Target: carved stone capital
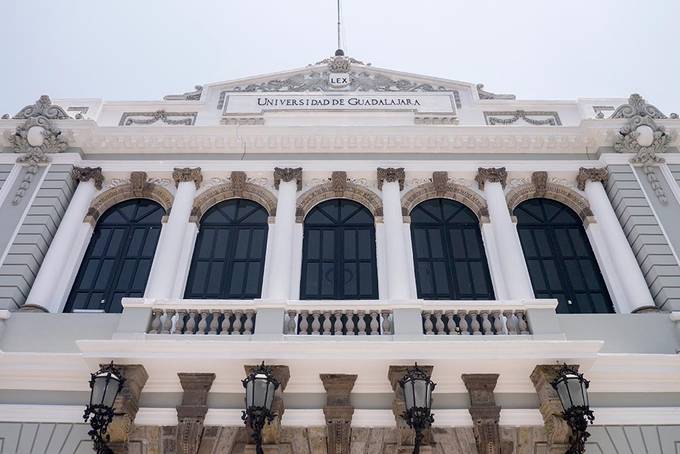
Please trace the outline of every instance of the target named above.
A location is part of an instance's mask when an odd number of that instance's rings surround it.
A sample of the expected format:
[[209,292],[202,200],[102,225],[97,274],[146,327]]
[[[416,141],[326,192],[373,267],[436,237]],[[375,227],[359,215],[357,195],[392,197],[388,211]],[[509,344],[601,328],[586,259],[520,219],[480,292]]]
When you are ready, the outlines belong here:
[[500,454],[505,451],[502,447],[500,436],[499,420],[501,407],[496,405],[493,392],[495,388],[498,378],[498,374],[463,374],[462,379],[469,393],[471,405],[469,411],[473,420],[473,429],[478,451],[490,454]]
[[178,423],[176,438],[176,448],[178,454],[197,454],[202,437],[204,420],[208,410],[207,401],[208,394],[216,375],[212,373],[178,373],[179,379],[184,392],[181,405],[177,407]]
[[377,171],[378,189],[382,190],[384,182],[398,182],[400,190],[404,190],[405,173],[404,168],[378,168]]
[[577,176],[576,180],[578,189],[584,192],[587,181],[600,182],[606,184],[608,180],[608,170],[605,168],[587,168],[581,167]]
[[135,197],[141,197],[143,194],[147,184],[147,173],[142,171],[137,171],[135,172],[131,172],[130,177],[130,181],[132,192]]
[[[568,449],[571,431],[567,423],[561,416],[563,409],[558,396],[551,384],[558,374],[562,366],[558,365],[537,365],[533,371],[530,377],[538,396],[540,405],[539,410],[543,417],[549,451],[550,453],[564,452]],[[578,366],[571,365],[571,367],[578,371]]]
[[194,182],[196,186],[196,189],[198,189],[203,180],[202,172],[200,167],[196,168],[174,168],[172,176],[176,186],[178,186],[180,182]]
[[482,168],[480,167],[476,176],[474,177],[477,182],[480,190],[483,190],[486,182],[499,182],[504,189],[507,182],[507,172],[505,167],[497,168]]
[[[279,440],[281,428],[281,418],[285,410],[284,403],[281,396],[285,389],[290,378],[289,366],[277,365],[270,366],[273,375],[280,385],[278,391],[275,395],[272,405],[272,410],[276,415],[272,423],[265,426],[263,430],[262,436],[264,444],[277,444]],[[246,365],[244,368],[247,375],[260,366],[252,365]]]
[[327,447],[329,453],[342,454],[349,454],[351,450],[351,422],[354,409],[350,401],[350,394],[358,375],[332,374],[321,374],[320,377],[326,391],[326,406],[323,408],[326,421],[327,429]]
[[74,181],[82,182],[86,182],[93,179],[96,190],[101,190],[104,179],[102,173],[102,167],[91,168],[93,167],[74,167],[72,170],[72,177]]
[[280,168],[276,167],[274,170],[274,184],[276,189],[278,190],[281,181],[287,182],[296,181],[297,185],[297,191],[300,191],[302,188],[302,167],[294,168]]
[[542,197],[546,195],[547,189],[548,173],[544,171],[538,171],[532,173],[531,178],[532,184],[534,185],[535,191],[534,193],[535,197]]
[[246,173],[242,171],[232,171],[230,177],[231,187],[237,197],[242,197],[245,190],[246,185],[247,177]]
[[343,171],[334,171],[331,175],[331,185],[334,192],[337,197],[342,197],[347,188],[347,173]]
[[125,379],[123,386],[114,403],[114,408],[118,414],[114,418],[108,429],[108,433],[112,443],[123,445],[127,444],[129,434],[131,433],[136,415],[139,409],[139,401],[143,387],[148,379],[148,375],[145,369],[142,365],[115,365]]

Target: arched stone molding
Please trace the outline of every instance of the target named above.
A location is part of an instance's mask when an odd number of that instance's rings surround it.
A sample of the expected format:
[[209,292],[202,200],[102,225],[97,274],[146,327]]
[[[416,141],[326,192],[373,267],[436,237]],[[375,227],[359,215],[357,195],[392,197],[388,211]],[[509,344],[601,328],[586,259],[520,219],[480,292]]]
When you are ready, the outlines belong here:
[[581,218],[585,225],[595,222],[594,216],[586,199],[574,190],[558,184],[546,181],[542,172],[537,172],[532,177],[532,183],[524,184],[513,189],[506,194],[506,199],[511,216],[518,205],[527,200],[537,198],[544,198],[553,200],[562,203],[572,209]]
[[94,226],[102,214],[111,207],[119,203],[127,200],[140,198],[152,200],[160,204],[165,209],[167,217],[171,209],[174,197],[170,191],[162,186],[147,181],[147,176],[145,172],[132,172],[129,183],[117,186],[107,190],[96,197],[91,204],[84,220]]
[[449,199],[461,203],[473,211],[481,223],[489,223],[489,215],[487,205],[485,199],[477,193],[469,188],[461,185],[449,182],[444,182],[444,184],[432,182],[433,183],[425,183],[409,190],[402,198],[402,213],[404,217],[404,222],[410,222],[410,213],[417,205],[427,200],[440,198]]
[[232,172],[231,181],[219,185],[211,188],[202,193],[195,199],[191,215],[190,221],[198,224],[203,215],[213,206],[221,202],[232,199],[245,199],[253,201],[263,206],[269,215],[269,222],[271,223],[276,215],[277,197],[267,189],[254,183],[246,182],[246,178],[244,172]]
[[[296,209],[296,222],[302,223],[312,208],[320,203],[328,200],[341,198],[352,200],[366,207],[373,215],[376,223],[382,222],[383,212],[383,208],[382,199],[375,193],[368,189],[346,180],[340,185],[338,175],[334,175],[332,181],[314,187],[305,192],[298,197]],[[334,174],[344,174],[344,172],[334,172]]]

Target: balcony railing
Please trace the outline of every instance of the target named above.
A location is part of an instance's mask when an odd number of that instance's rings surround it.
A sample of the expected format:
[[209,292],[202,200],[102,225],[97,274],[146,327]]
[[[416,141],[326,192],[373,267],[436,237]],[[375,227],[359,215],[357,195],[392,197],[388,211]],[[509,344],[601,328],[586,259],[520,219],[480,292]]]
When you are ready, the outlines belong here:
[[366,306],[366,302],[359,302],[355,305],[342,304],[343,308],[333,301],[308,302],[289,305],[286,311],[286,335],[325,335],[340,336],[389,335],[393,334],[392,309],[386,309],[378,303]]
[[177,303],[157,306],[152,309],[152,318],[147,334],[192,335],[250,335],[254,333],[256,318],[256,311],[252,308],[236,308],[220,306],[219,303],[187,303],[183,304],[181,300]]
[[525,309],[491,310],[482,308],[477,310],[473,309],[426,310],[422,312],[423,322],[423,332],[427,335],[526,335],[531,334],[527,322]]

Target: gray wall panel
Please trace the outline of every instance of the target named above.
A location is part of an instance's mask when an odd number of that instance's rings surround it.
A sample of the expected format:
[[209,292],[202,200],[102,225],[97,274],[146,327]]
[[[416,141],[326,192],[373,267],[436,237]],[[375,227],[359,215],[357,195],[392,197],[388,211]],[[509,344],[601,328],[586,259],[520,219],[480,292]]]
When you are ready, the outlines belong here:
[[639,263],[656,305],[665,310],[680,310],[680,266],[674,255],[668,240],[664,234],[644,193],[630,165],[612,165],[608,167],[610,176],[606,188],[609,197],[625,233]]
[[92,444],[88,434],[89,426],[84,424],[27,423],[16,423],[0,422],[0,454],[89,454],[93,452]]
[[591,426],[588,431],[592,434],[587,443],[586,454],[677,454],[680,447],[680,426]]
[[39,188],[35,198],[24,219],[15,238],[10,246],[5,260],[0,269],[0,309],[17,310],[25,301],[33,282],[51,241],[54,236],[75,188],[75,184],[71,177],[72,165],[52,165]]
[[1,164],[0,167],[0,187],[1,189],[7,179],[11,171],[14,166],[14,164]]

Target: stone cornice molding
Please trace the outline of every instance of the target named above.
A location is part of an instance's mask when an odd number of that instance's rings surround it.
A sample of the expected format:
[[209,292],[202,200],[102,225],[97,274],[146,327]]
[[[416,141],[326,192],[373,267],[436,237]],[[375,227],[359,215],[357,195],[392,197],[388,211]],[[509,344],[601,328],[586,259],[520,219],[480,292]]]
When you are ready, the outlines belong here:
[[540,181],[532,176],[532,182],[515,187],[506,194],[506,199],[511,216],[518,205],[527,200],[537,198],[544,198],[553,200],[562,203],[574,211],[582,220],[585,224],[594,223],[595,219],[588,202],[582,195],[572,189],[562,185],[546,181],[545,186],[537,186],[535,181]]
[[141,198],[152,200],[160,204],[164,209],[167,215],[171,209],[174,197],[170,191],[162,186],[148,181],[146,172],[132,172],[130,175],[130,182],[125,184],[113,187],[99,194],[92,202],[84,220],[94,226],[102,214],[111,207],[121,202],[132,199]]
[[345,185],[340,196],[338,194],[339,180],[341,180],[341,173],[335,174],[335,185],[333,181],[312,187],[300,195],[297,200],[296,213],[296,222],[301,223],[312,208],[322,202],[333,199],[340,198],[352,200],[366,207],[371,212],[375,219],[375,222],[382,222],[383,210],[382,199],[375,193],[368,189],[350,181],[345,181]]
[[282,168],[276,167],[274,170],[274,186],[278,191],[281,181],[287,182],[296,181],[297,187],[297,191],[300,191],[302,188],[302,167],[294,168]]
[[382,191],[384,182],[398,182],[400,191],[404,190],[405,173],[404,168],[377,168],[377,175],[378,189]]
[[235,171],[230,174],[230,181],[210,188],[201,193],[195,198],[191,214],[191,222],[198,223],[206,212],[213,206],[224,201],[238,198],[250,200],[259,204],[267,211],[270,219],[276,216],[277,198],[271,191],[264,187],[247,181],[247,176],[245,172]]
[[439,198],[443,198],[453,200],[461,203],[473,211],[481,223],[485,223],[489,222],[489,215],[486,201],[481,196],[471,189],[448,180],[448,172],[443,172],[433,172],[432,182],[423,184],[415,187],[406,192],[402,198],[402,213],[405,218],[405,222],[410,222],[410,213],[417,205],[427,200]]
[[584,191],[588,181],[599,182],[606,184],[609,177],[607,168],[587,168],[581,167],[578,174],[576,178],[577,186],[579,190]]
[[203,180],[202,172],[200,167],[194,168],[190,168],[175,168],[172,175],[176,188],[180,182],[194,182],[197,190],[199,189],[201,184]]
[[102,189],[104,179],[101,167],[91,168],[93,167],[74,167],[71,173],[73,180],[79,182],[86,182],[90,180],[94,181],[95,188],[98,190]]
[[484,190],[485,183],[490,182],[497,182],[501,184],[502,188],[505,188],[507,181],[507,172],[505,167],[497,168],[482,168],[480,167],[476,176],[475,175],[475,180],[478,184],[480,190]]

